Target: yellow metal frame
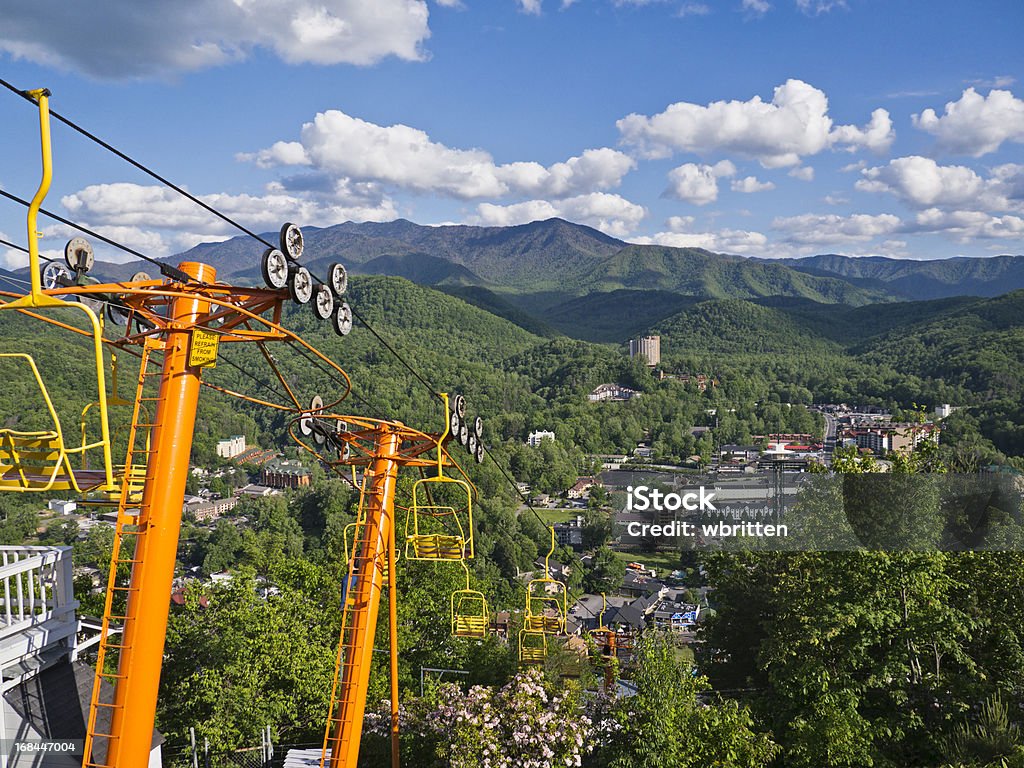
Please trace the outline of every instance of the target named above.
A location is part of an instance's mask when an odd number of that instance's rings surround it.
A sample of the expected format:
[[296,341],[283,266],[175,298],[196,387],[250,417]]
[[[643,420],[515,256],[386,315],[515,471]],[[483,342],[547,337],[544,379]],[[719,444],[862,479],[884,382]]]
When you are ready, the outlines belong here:
[[520,665],[525,666],[543,664],[547,656],[547,633],[523,628],[519,633],[518,642],[518,656]]
[[[90,326],[99,400],[101,440],[91,443],[85,443],[78,449],[68,449],[64,442],[60,424],[37,368],[28,355],[33,372],[54,422],[57,443],[49,446],[58,450],[57,469],[62,462],[67,464],[63,482],[59,482],[56,470],[47,483],[40,484],[14,485],[0,484],[2,490],[25,492],[35,492],[61,489],[83,491],[66,460],[67,454],[102,448],[103,462],[103,481],[87,490],[113,490],[114,484],[104,371],[102,326],[95,313],[84,304],[68,302],[42,292],[41,275],[37,223],[38,213],[49,190],[52,179],[52,156],[49,124],[48,89],[37,89],[27,93],[39,106],[40,136],[42,159],[42,179],[28,209],[27,222],[30,266],[30,293],[13,301],[0,305],[0,310],[16,310],[77,309],[85,314]],[[8,430],[8,440],[33,439],[33,433],[19,433]]]
[[[525,630],[542,632],[546,634],[557,634],[564,633],[567,616],[567,591],[564,583],[551,577],[549,563],[555,548],[555,531],[550,525],[551,547],[545,558],[545,566],[544,577],[531,580],[527,585],[525,624]],[[550,616],[546,613],[553,608],[556,616]],[[537,594],[537,590],[542,590],[542,594]]]
[[[431,561],[458,561],[474,557],[472,502],[473,491],[469,483],[464,480],[445,476],[443,443],[449,433],[450,420],[448,394],[440,393],[444,406],[444,430],[436,441],[437,449],[436,476],[418,479],[413,485],[411,504],[407,512],[405,553],[407,559]],[[433,504],[430,498],[430,486],[439,484],[455,485],[462,490],[466,497],[466,525],[464,529],[460,516],[460,510],[450,506]],[[422,516],[434,518],[451,518],[458,533],[421,533],[420,524]],[[426,493],[428,503],[420,502]]]
[[[114,475],[115,487],[106,491],[106,496],[115,501],[120,498],[122,480],[127,480],[129,491],[129,501],[136,502],[141,500],[146,474],[146,464],[133,463],[129,468],[122,464],[114,467]],[[113,406],[135,408],[135,401],[122,398],[118,393],[118,367],[117,354],[111,353],[111,384],[112,390],[107,402],[108,409]],[[98,400],[86,405],[81,414],[80,421],[81,440],[83,449],[88,439],[87,419],[89,411],[95,407],[101,407]],[[146,433],[144,456],[149,456],[151,432],[147,428]],[[146,423],[151,423],[151,418],[147,408],[140,403],[139,407]],[[89,469],[87,453],[82,453],[82,469]],[[111,441],[116,439],[121,430],[116,429],[111,432]]]
[[466,588],[452,593],[451,598],[451,632],[453,636],[469,638],[484,638],[488,634],[489,624],[489,615],[487,601],[483,593],[476,590],[471,589],[469,569],[463,561],[466,579]]

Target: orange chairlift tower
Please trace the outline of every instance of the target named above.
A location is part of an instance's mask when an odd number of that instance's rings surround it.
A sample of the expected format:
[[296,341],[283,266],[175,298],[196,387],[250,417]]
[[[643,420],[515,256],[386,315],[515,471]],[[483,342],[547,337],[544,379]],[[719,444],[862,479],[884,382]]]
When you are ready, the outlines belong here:
[[[315,297],[314,308],[320,319],[330,319],[341,336],[351,330],[351,309],[336,297],[345,291],[345,272],[338,264],[331,268],[331,286],[315,286],[308,271],[296,263],[302,251],[301,232],[291,224],[282,228],[282,250],[270,249],[263,255],[263,273],[270,289],[241,288],[217,283],[214,268],[200,263],[161,266],[162,280],[140,273],[125,283],[97,283],[83,279],[92,264],[91,246],[79,237],[72,240],[64,252],[74,275],[53,262],[47,267],[45,289],[41,277],[37,216],[52,179],[48,91],[40,89],[26,93],[38,105],[43,175],[27,214],[31,286],[28,295],[0,294],[0,318],[18,312],[89,340],[98,392],[99,435],[73,447],[67,440],[34,358],[26,353],[0,353],[0,361],[31,372],[46,410],[46,430],[0,429],[0,491],[26,492],[71,491],[117,500],[117,521],[96,674],[88,722],[84,768],[132,768],[148,765],[186,480],[203,368],[215,365],[219,345],[234,343],[257,344],[292,402],[283,404],[247,397],[252,402],[294,413],[304,411],[264,345],[283,341],[316,358],[345,398],[350,380],[340,367],[280,324],[283,306],[288,297],[302,304]],[[137,385],[123,466],[113,465],[103,351],[108,346],[140,357]],[[379,510],[390,509],[394,474],[385,457],[371,462],[373,500]],[[376,452],[384,457],[399,454],[407,433],[382,423],[373,437]],[[120,332],[116,337],[106,336],[105,315]],[[388,536],[389,530],[378,523],[371,536]],[[145,465],[145,483],[139,496],[138,474]],[[97,457],[100,466],[89,470],[86,455]],[[83,314],[85,323],[69,322],[68,316]],[[228,395],[245,396],[213,385]]]
[[[382,592],[387,586],[390,632],[392,766],[398,767],[397,613],[395,564],[397,560],[395,487],[399,468],[435,469],[437,474],[414,483],[412,505],[407,511],[406,556],[413,559],[440,561],[464,561],[473,551],[471,507],[475,489],[445,446],[465,421],[464,400],[456,395],[456,408],[449,413],[448,394],[442,393],[446,428],[439,434],[428,434],[393,421],[329,414],[314,401],[307,413],[293,421],[290,432],[294,440],[322,462],[341,472],[344,468],[362,468],[358,519],[346,532],[347,570],[342,599],[342,625],[320,765],[332,768],[355,768],[358,758],[376,627]],[[482,595],[468,589],[468,570],[467,589],[453,595],[452,621],[454,635],[480,637],[487,617]],[[419,501],[431,489],[450,492],[443,503],[430,499],[421,505]],[[461,439],[479,462],[483,457],[482,443]],[[453,466],[459,477],[446,476],[442,469]],[[347,546],[352,533],[352,547]]]

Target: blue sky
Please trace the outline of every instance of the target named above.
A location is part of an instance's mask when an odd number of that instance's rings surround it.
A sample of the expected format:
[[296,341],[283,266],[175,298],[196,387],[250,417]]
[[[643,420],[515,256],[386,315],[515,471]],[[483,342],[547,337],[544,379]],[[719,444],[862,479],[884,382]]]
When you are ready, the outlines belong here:
[[[461,0],[195,0],[187,4],[158,2],[40,0],[32,6],[0,7],[0,74],[19,88],[50,87],[54,108],[256,230],[273,231],[285,220],[323,227],[350,219],[507,225],[560,215],[627,240],[771,257],[834,253],[923,258],[1024,252],[1024,70],[1018,35],[1024,27],[1024,3],[1014,0],[907,2],[872,0]],[[238,233],[61,125],[54,125],[55,178],[48,207],[150,255],[163,256]],[[35,120],[30,107],[9,92],[0,92],[1,187],[29,199],[39,178]],[[24,210],[0,200],[0,237],[24,245]],[[46,223],[44,249],[56,253],[71,233]],[[19,266],[25,257],[0,247],[0,266]],[[98,257],[123,261],[116,251],[98,245]]]

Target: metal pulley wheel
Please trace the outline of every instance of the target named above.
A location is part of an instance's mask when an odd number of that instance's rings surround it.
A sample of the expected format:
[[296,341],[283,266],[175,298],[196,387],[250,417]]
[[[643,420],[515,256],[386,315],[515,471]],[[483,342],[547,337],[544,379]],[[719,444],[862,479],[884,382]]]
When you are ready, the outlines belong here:
[[335,332],[341,336],[346,336],[351,332],[353,325],[353,317],[351,309],[347,303],[343,301],[336,308],[334,313],[333,324]]
[[460,419],[459,441],[464,447],[468,446],[468,441],[470,433],[468,424]]
[[287,260],[283,253],[279,250],[271,248],[264,252],[261,265],[263,278],[268,287],[276,290],[280,290],[288,286],[289,272]]
[[148,281],[152,279],[148,273],[144,271],[137,272],[131,277],[130,282],[141,282]]
[[321,284],[314,289],[313,309],[316,316],[321,320],[327,320],[332,317],[334,310],[334,296],[330,288],[327,285]]
[[105,311],[107,319],[114,325],[124,327],[128,324],[130,314],[128,309],[119,305],[115,304],[111,302],[107,302]]
[[470,431],[468,437],[467,445],[466,446],[468,451],[471,455],[475,455],[477,449],[477,445],[478,441],[477,436],[474,432]]
[[323,400],[318,394],[311,399],[310,408],[312,412],[311,425],[314,440],[317,445],[325,445],[326,439],[325,428],[323,424],[317,417],[321,415],[323,411]]
[[41,280],[43,288],[47,290],[63,287],[72,283],[72,275],[63,265],[56,261],[51,261],[43,268]]
[[456,411],[452,410],[450,413],[449,426],[449,431],[452,438],[458,440],[461,426],[461,421]]
[[64,253],[65,260],[69,268],[76,273],[85,273],[92,269],[94,262],[94,253],[91,245],[84,237],[75,237],[70,239],[65,246]]
[[478,439],[476,447],[476,451],[474,453],[476,460],[478,464],[483,464],[484,462],[485,453],[484,444],[482,439]]
[[464,397],[460,394],[456,394],[453,399],[453,409],[459,416],[460,420],[465,421],[466,415],[466,402]]
[[[341,461],[347,461],[351,455],[351,448],[349,443],[341,438],[336,436],[335,441],[339,457]],[[338,419],[335,423],[335,435],[338,436],[345,434],[349,431],[347,423]]]
[[328,280],[331,288],[338,297],[342,296],[347,292],[348,278],[346,267],[339,263],[332,263],[329,268],[328,273]]
[[297,266],[289,270],[289,291],[293,301],[301,305],[307,304],[311,300],[313,293],[313,281],[311,275],[307,269],[302,266]]
[[483,434],[483,419],[479,416],[474,419],[474,432],[477,438],[482,438]]
[[296,261],[302,256],[304,248],[304,239],[301,231],[299,227],[292,223],[285,223],[280,230],[280,247],[282,252],[292,261]]

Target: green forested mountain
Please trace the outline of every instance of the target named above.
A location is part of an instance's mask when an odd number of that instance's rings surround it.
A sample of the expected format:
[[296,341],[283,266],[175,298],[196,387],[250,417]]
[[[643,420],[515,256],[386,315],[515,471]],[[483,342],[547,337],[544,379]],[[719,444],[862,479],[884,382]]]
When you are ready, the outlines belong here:
[[1003,255],[989,258],[970,258],[962,257],[924,261],[878,257],[849,257],[831,254],[795,259],[785,259],[780,262],[808,274],[838,277],[862,288],[883,290],[908,299],[927,299],[962,295],[995,296],[1008,291],[1024,288],[1024,256]]
[[887,299],[885,291],[857,288],[837,278],[808,275],[780,264],[717,254],[695,248],[671,248],[660,246],[630,245],[600,263],[582,278],[584,283],[593,290],[608,290],[621,287],[669,290],[683,294],[717,298],[749,298],[780,295],[807,298],[826,303],[862,304]]

